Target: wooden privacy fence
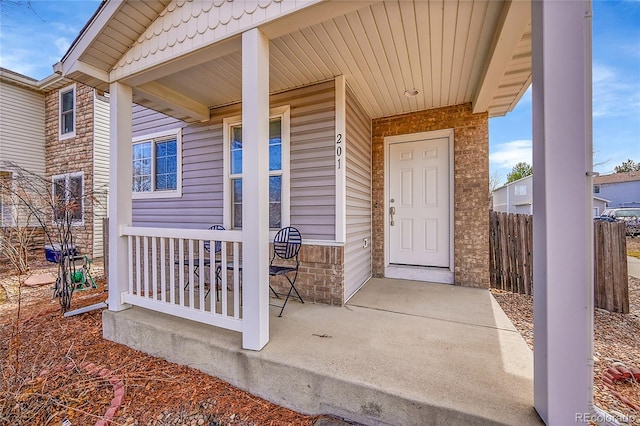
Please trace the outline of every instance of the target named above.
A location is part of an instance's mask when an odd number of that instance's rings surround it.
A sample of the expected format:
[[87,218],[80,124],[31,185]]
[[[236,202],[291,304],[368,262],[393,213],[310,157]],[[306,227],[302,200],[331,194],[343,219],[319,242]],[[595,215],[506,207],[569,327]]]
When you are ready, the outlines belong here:
[[491,211],[490,216],[490,273],[491,287],[516,293],[532,295],[533,291],[533,278],[532,249],[533,234],[532,229],[532,215],[510,214]]
[[[531,215],[490,212],[490,275],[491,287],[516,293],[532,295],[533,291],[533,265],[532,261],[533,245],[533,219]],[[610,222],[594,221],[594,303],[596,307],[614,312],[629,313],[628,280],[626,253],[625,224],[620,222]]]

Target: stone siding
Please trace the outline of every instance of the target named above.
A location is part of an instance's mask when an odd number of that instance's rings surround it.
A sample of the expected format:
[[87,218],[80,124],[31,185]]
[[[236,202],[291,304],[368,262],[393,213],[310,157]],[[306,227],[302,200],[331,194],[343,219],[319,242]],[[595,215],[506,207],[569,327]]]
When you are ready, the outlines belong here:
[[[0,227],[0,238],[3,238],[7,244],[11,244],[16,250],[25,249],[28,261],[33,261],[37,264],[45,261],[45,256],[44,245],[49,244],[45,239],[44,233],[41,227],[23,227],[19,228],[13,227]],[[18,271],[12,261],[12,257],[5,251],[0,254],[0,273],[15,273]],[[6,251],[6,248],[1,249]],[[30,269],[33,266],[29,265]]]
[[373,272],[376,277],[384,277],[384,223],[386,207],[384,196],[385,173],[384,166],[384,137],[454,128],[454,281],[456,285],[489,288],[489,208],[488,187],[489,177],[488,154],[488,117],[487,113],[473,114],[471,104],[462,104],[453,106],[382,118],[374,119],[372,123],[372,143],[373,195],[372,200],[373,218]]
[[75,137],[60,140],[59,131],[59,90],[48,92],[45,97],[45,161],[46,175],[48,179],[55,175],[79,172],[84,172],[84,225],[73,226],[73,234],[74,242],[81,252],[87,254],[93,253],[93,202],[92,198],[93,178],[93,151],[94,129],[94,92],[92,87],[76,83],[75,114]]

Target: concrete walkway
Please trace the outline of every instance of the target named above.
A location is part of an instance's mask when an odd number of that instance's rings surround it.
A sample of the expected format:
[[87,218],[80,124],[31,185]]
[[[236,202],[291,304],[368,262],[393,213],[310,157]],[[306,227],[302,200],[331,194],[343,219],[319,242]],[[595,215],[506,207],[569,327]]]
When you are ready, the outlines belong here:
[[628,275],[632,276],[636,278],[640,278],[640,259],[634,257],[628,256],[627,257],[627,258]]
[[138,308],[118,312],[104,311],[104,334],[107,338],[175,362],[192,366],[278,404],[309,414],[331,414],[369,425],[425,425],[429,424],[466,425],[537,425],[541,423],[533,408],[533,358],[530,350],[488,291],[411,281],[372,279],[344,308],[290,302],[281,318],[276,317],[278,309],[272,308],[270,342],[261,352],[241,350],[241,334],[203,325]]

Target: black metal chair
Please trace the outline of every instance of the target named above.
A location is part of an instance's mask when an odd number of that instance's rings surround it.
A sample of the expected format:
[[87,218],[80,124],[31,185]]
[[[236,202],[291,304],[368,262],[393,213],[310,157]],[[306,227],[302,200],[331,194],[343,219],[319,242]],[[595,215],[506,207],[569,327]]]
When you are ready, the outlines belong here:
[[[270,262],[269,273],[270,276],[284,276],[290,284],[290,287],[278,316],[281,317],[284,309],[293,290],[301,303],[305,303],[295,287],[295,282],[298,276],[299,264],[298,256],[302,243],[302,238],[300,232],[295,227],[285,227],[278,231],[274,239],[273,246],[273,255]],[[270,289],[277,299],[281,297],[280,296],[270,284]],[[291,259],[295,259],[295,266],[291,264]],[[284,261],[289,261],[285,263],[280,263]]]

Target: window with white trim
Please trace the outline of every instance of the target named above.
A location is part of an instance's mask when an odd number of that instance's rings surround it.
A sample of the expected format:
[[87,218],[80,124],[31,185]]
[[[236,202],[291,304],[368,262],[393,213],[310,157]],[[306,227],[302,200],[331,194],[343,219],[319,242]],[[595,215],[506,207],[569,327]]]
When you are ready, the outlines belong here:
[[59,223],[69,223],[81,225],[84,223],[84,172],[78,172],[52,176],[52,191],[54,208],[53,211],[53,221]]
[[[289,106],[271,110],[269,125],[269,229],[276,230],[289,225],[289,115]],[[225,154],[224,163],[225,184],[224,199],[224,223],[226,227],[233,229],[242,229],[242,180],[243,176],[242,161],[243,145],[241,116],[229,118],[224,120],[224,150]]]
[[181,165],[182,161],[181,142],[181,130],[177,129],[166,132],[135,138],[132,147],[132,171],[133,179],[132,184],[133,198],[165,198],[180,197],[182,188]]
[[527,189],[526,185],[515,185],[514,188],[514,192],[516,196],[522,196],[527,195]]
[[76,108],[76,86],[75,84],[59,90],[59,135],[60,139],[70,138],[75,136]]

